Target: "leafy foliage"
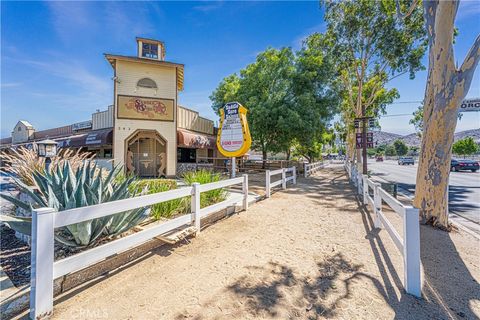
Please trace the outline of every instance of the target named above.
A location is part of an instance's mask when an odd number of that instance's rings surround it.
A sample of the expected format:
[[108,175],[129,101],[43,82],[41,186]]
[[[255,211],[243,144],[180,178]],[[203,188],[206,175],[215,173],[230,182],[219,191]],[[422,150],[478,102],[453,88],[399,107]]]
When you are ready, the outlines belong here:
[[[130,198],[137,194],[130,191],[128,186],[133,183],[135,178],[126,178],[118,184],[115,179],[120,171],[119,167],[111,170],[105,178],[102,174],[102,169],[96,174],[97,166],[86,160],[83,165],[74,170],[68,160],[58,165],[49,172],[33,171],[33,178],[38,188],[38,193],[18,179],[14,180],[19,189],[30,197],[34,202],[33,206],[6,194],[0,194],[1,197],[30,212],[33,208],[44,207],[49,207],[60,211],[103,203],[118,200]],[[127,211],[108,216],[66,226],[58,229],[55,234],[55,239],[66,246],[79,247],[93,246],[104,238],[118,235],[128,230],[143,220],[146,216],[146,208],[140,208],[133,210]],[[23,223],[23,229],[19,231],[31,230],[31,225],[26,227],[24,223],[31,224],[31,219],[8,216],[1,218],[14,229]]]
[[[18,176],[23,183],[29,186],[34,186],[35,184],[33,177],[34,172],[42,172],[45,167],[45,157],[38,157],[38,146],[34,143],[30,149],[24,147],[14,148],[9,148],[8,150],[0,152],[0,158],[5,165],[1,169]],[[81,152],[80,149],[76,151],[69,149],[59,149],[59,156],[52,158],[52,161],[49,167],[49,170],[56,170],[57,167],[62,166],[65,162],[69,162],[70,166],[74,170],[83,165],[85,161],[92,160],[96,156],[92,153],[86,152]]]
[[301,146],[301,154],[310,158],[317,153],[323,142],[322,138],[327,128],[327,123],[334,115],[337,103],[335,91],[330,88],[333,79],[332,68],[328,67],[329,61],[324,55],[323,38],[318,35],[304,44],[302,49],[295,55],[290,48],[275,49],[269,48],[257,56],[256,61],[240,71],[240,76],[232,75],[224,79],[210,97],[212,101],[212,108],[217,112],[228,101],[237,100],[246,106],[249,110],[248,117],[254,149],[261,150],[265,159],[268,151],[275,153],[283,151],[290,155],[293,145],[298,152]]
[[[342,94],[342,119],[348,124],[349,146],[350,153],[354,150],[354,135],[353,118],[363,115],[376,117],[380,114],[385,112],[385,107],[399,96],[397,89],[387,89],[386,86],[389,81],[398,76],[407,73],[413,78],[416,71],[423,69],[421,59],[425,52],[427,43],[423,23],[423,17],[421,9],[415,9],[405,20],[403,24],[397,23],[395,1],[372,1],[368,0],[350,1],[339,1],[327,0],[323,2],[326,10],[325,17],[327,24],[326,40],[330,46],[330,55],[334,56],[337,73],[340,80],[339,87]],[[401,9],[407,7],[411,1],[400,1]]]
[[[175,199],[168,201],[155,204],[151,206],[150,215],[157,220],[163,218],[170,218],[176,215],[188,212],[189,206],[189,197],[185,197],[183,198]],[[130,189],[135,193],[150,194],[162,192],[172,190],[177,188],[177,184],[175,180],[161,179],[147,179],[143,180],[137,181],[130,186]]]
[[453,153],[459,155],[470,155],[475,154],[480,152],[480,147],[479,145],[475,143],[474,139],[471,137],[466,137],[455,142],[452,147]]
[[402,156],[406,155],[408,151],[408,147],[405,143],[405,142],[399,139],[398,139],[393,142],[393,143],[396,153],[396,155],[401,156]]
[[[201,184],[205,184],[220,181],[222,176],[218,173],[214,173],[208,170],[202,169],[203,170],[185,172],[183,176],[184,181],[187,185],[191,185],[196,182]],[[201,209],[203,208],[222,201],[226,199],[227,192],[224,188],[220,188],[201,193],[200,202]],[[187,202],[190,204],[190,201]]]

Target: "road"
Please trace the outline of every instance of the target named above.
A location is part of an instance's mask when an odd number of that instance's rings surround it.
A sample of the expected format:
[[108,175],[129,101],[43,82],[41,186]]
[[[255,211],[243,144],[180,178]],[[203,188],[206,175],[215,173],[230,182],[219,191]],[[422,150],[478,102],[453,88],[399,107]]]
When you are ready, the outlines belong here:
[[[473,173],[469,171],[463,172],[451,172],[449,184],[449,208],[451,218],[473,231],[480,234],[480,172]],[[373,161],[369,161],[369,166],[372,176],[376,177],[379,181],[383,180],[398,183],[399,191],[407,196],[413,197],[415,190],[415,185],[417,168],[417,164],[405,166],[398,165],[397,161],[388,160],[381,162],[377,162]]]

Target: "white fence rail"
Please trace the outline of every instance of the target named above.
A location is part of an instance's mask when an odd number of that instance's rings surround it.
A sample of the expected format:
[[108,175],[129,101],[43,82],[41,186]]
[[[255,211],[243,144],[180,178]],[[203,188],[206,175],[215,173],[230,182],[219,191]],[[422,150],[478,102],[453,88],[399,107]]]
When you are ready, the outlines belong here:
[[325,165],[323,161],[317,161],[319,162],[308,163],[304,163],[304,177],[307,177],[314,173],[325,166]]
[[[53,308],[53,283],[54,279],[79,270],[101,261],[110,256],[135,247],[155,237],[191,223],[199,234],[201,228],[200,219],[212,213],[226,208],[240,202],[244,210],[248,210],[248,174],[241,177],[207,184],[195,183],[191,186],[169,191],[105,203],[97,205],[67,210],[58,212],[50,208],[41,208],[33,211],[32,220],[31,286],[30,301],[30,318],[35,319],[46,317],[52,314]],[[191,195],[191,206],[192,212],[144,230],[60,260],[54,262],[54,229],[60,227],[110,215],[175,199],[181,198]],[[242,192],[236,196],[219,203],[200,209],[200,196],[201,192],[237,185],[242,184]]]
[[[374,215],[374,226],[377,228],[385,228],[398,249],[403,256],[404,266],[404,285],[406,292],[421,298],[422,284],[420,250],[419,210],[411,206],[404,205],[380,187],[382,185],[373,181],[366,175],[362,175],[358,173],[354,166],[346,164],[345,168],[349,174],[351,180],[357,185],[358,191],[362,196],[363,203],[372,208]],[[396,230],[392,224],[382,212],[382,203],[384,202],[397,214],[402,218],[403,224],[403,236]],[[371,189],[373,192],[373,199],[370,193]]]
[[[275,187],[281,185],[283,190],[287,188],[287,182],[292,181],[293,184],[296,184],[297,175],[295,166],[289,168],[285,168],[271,171],[267,169],[265,174],[266,182],[266,196],[268,199],[271,195],[271,190]],[[281,179],[276,181],[272,182],[272,177],[277,175],[281,175]],[[289,172],[292,174],[288,177]]]

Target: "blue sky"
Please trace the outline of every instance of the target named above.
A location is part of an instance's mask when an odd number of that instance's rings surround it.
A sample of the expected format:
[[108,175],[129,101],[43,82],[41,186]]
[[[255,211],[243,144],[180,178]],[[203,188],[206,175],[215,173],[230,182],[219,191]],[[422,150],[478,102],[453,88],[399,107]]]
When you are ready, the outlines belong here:
[[[204,116],[217,120],[210,107],[209,96],[223,77],[240,70],[255,59],[256,54],[270,47],[290,46],[299,49],[303,38],[316,31],[324,31],[323,13],[317,1],[307,2],[8,2],[1,2],[1,137],[7,137],[18,120],[28,120],[38,130],[69,124],[90,119],[91,113],[98,109],[104,109],[113,102],[112,70],[102,53],[136,55],[135,37],[139,36],[163,40],[166,44],[166,60],[185,64],[185,90],[180,94],[179,103],[198,111]],[[480,30],[480,1],[463,1],[456,21],[461,34],[457,38],[455,55],[460,63]],[[396,79],[389,85],[399,89],[401,97],[398,101],[417,101],[423,99],[427,72],[420,72],[414,81],[405,76]],[[403,134],[413,132],[413,127],[408,124],[409,116],[382,117],[381,122],[382,130]],[[470,113],[457,123],[457,131],[480,127],[480,113]],[[410,114],[419,103],[399,103],[388,106],[388,114]],[[480,97],[480,71],[477,70],[468,97]]]

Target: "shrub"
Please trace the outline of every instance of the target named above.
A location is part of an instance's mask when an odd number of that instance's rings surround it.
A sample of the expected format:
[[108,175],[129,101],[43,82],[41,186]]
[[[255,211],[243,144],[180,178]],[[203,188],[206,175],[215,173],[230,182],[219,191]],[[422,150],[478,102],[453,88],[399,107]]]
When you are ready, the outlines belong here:
[[[5,164],[1,169],[14,174],[25,184],[29,186],[34,186],[35,184],[33,177],[34,172],[43,172],[45,167],[45,158],[39,157],[37,152],[38,146],[34,142],[32,149],[28,149],[24,147],[19,147],[18,149],[10,148],[7,152],[5,151],[0,152],[0,158]],[[76,152],[70,149],[60,149],[57,157],[52,158],[52,162],[49,167],[49,171],[54,171],[58,166],[63,166],[66,161],[74,171],[81,167],[85,161],[93,159],[95,155],[93,153],[76,151]]]
[[[151,207],[150,215],[155,219],[166,218],[170,218],[176,215],[188,212],[190,200],[190,197],[185,197],[183,198],[175,199],[153,205]],[[175,180],[163,179],[147,179],[143,180],[140,180],[131,185],[131,190],[137,193],[150,194],[157,193],[172,190],[177,188],[177,184]]]
[[[183,176],[184,181],[187,185],[191,185],[196,182],[203,184],[220,181],[221,179],[221,175],[204,169],[200,169],[202,170],[185,172]],[[200,205],[202,209],[203,208],[222,201],[226,199],[227,193],[224,187],[217,189],[201,193]]]

